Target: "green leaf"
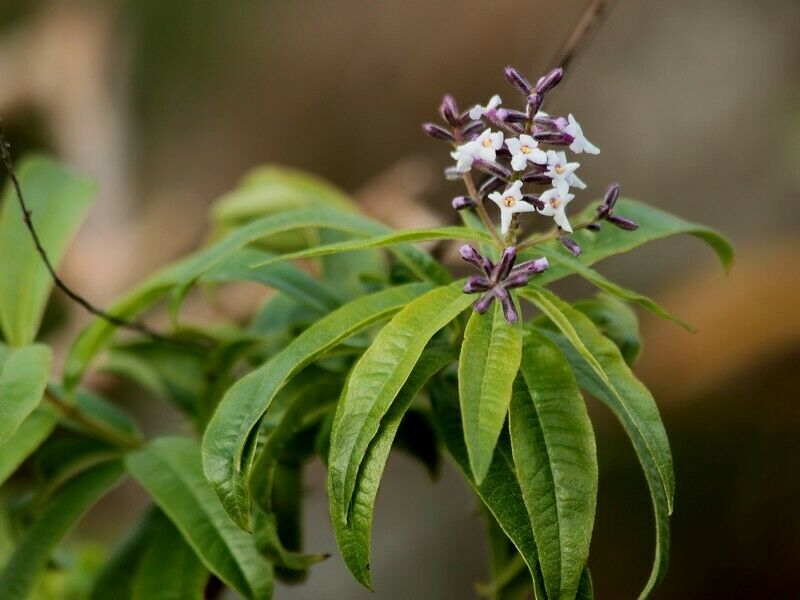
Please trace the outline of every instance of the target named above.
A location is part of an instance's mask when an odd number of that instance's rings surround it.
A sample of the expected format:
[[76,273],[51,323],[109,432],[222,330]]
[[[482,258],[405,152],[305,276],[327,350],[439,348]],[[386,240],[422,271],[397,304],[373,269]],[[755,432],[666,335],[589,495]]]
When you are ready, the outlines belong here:
[[329,492],[337,495],[337,501],[348,507],[354,491],[358,470],[370,443],[378,431],[381,420],[389,409],[430,339],[474,302],[473,297],[462,292],[463,282],[458,282],[437,288],[411,302],[392,319],[378,334],[372,344],[353,367],[344,393],[337,408],[332,434],[329,458]]
[[20,426],[39,404],[43,396],[52,365],[52,353],[49,347],[39,344],[11,349],[5,355],[5,359],[0,366],[0,446],[6,443],[14,434]]
[[464,433],[470,464],[476,483],[482,482],[491,464],[496,443],[506,418],[514,380],[518,371],[522,354],[522,326],[509,324],[505,319],[501,305],[496,301],[490,313],[483,315],[473,312],[465,330],[458,367],[459,393]]
[[[584,229],[574,233],[573,238],[582,248],[582,252],[578,260],[583,264],[589,266],[600,260],[626,252],[646,243],[679,234],[689,234],[706,242],[714,250],[725,269],[729,269],[733,260],[733,249],[730,243],[716,231],[701,225],[687,221],[655,208],[628,198],[622,198],[617,202],[615,213],[633,219],[640,225],[636,231],[626,231],[603,223],[601,232],[594,232]],[[559,265],[553,265],[550,269],[537,277],[537,284],[544,285],[571,274],[570,269]],[[592,218],[596,212],[597,202],[584,210],[574,220],[578,222]],[[536,257],[541,247],[549,247],[554,253],[561,247],[556,240],[540,247],[535,247],[525,253]]]
[[271,257],[264,261],[251,263],[253,268],[264,267],[282,261],[310,258],[345,252],[350,252],[367,249],[379,248],[408,243],[417,243],[435,240],[446,240],[459,239],[481,241],[491,241],[491,237],[487,234],[465,227],[450,226],[446,227],[400,231],[361,239],[350,240],[334,244],[329,244],[296,252]]
[[217,577],[247,598],[258,600],[271,598],[273,585],[272,567],[258,552],[252,537],[236,527],[225,512],[218,499],[203,477],[199,447],[190,439],[173,437],[155,439],[144,449],[129,455],[126,459],[127,470],[148,492],[156,503],[175,525],[200,559]]
[[647,296],[626,288],[613,282],[594,269],[586,266],[578,259],[564,253],[563,249],[556,251],[542,247],[540,253],[548,258],[552,264],[559,265],[567,268],[609,294],[626,301],[636,303],[646,310],[660,317],[671,321],[679,325],[688,331],[693,332],[692,326],[670,313],[655,301]]
[[582,573],[577,594],[574,600],[593,600],[594,596],[593,589],[593,585],[589,569],[585,567]]
[[102,567],[96,578],[89,594],[89,600],[128,600],[132,598],[134,581],[138,571],[138,567],[151,538],[164,517],[162,513],[155,507],[150,505],[143,513],[132,530],[114,551],[111,556]]
[[16,432],[0,447],[0,486],[4,483],[17,469],[50,435],[55,427],[57,418],[54,410],[48,406],[43,406],[33,411],[20,425]]
[[559,333],[543,327],[542,332],[558,345],[572,366],[579,384],[591,394],[606,404],[618,418],[627,432],[644,472],[654,507],[656,527],[656,546],[654,566],[641,598],[646,598],[663,578],[668,558],[669,536],[668,516],[672,511],[675,484],[671,453],[666,433],[653,397],[643,384],[633,375],[614,343],[600,333],[597,328],[587,317],[544,289],[528,288],[522,295],[533,301],[558,328]]
[[[3,204],[0,210],[0,324],[6,340],[14,347],[28,344],[35,339],[52,285],[52,279],[35,247],[23,220],[22,211],[9,181],[3,196]],[[33,222],[43,246],[55,269],[59,265],[73,236],[87,211],[97,186],[87,180],[79,177],[47,158],[37,156],[24,159],[19,169],[20,184]]]
[[626,304],[610,296],[600,293],[595,299],[574,302],[573,307],[589,317],[602,333],[616,344],[627,364],[633,366],[640,355],[642,344],[636,313]]
[[347,517],[348,508],[331,489],[329,493],[330,509],[336,540],[346,564],[356,580],[371,590],[371,580],[369,567],[372,521],[375,501],[382,476],[394,439],[402,420],[413,400],[430,378],[453,361],[454,356],[451,350],[440,347],[431,347],[423,353],[388,412],[382,420],[378,431],[368,448],[356,481],[350,518]]
[[327,559],[329,555],[325,554],[306,554],[286,549],[279,536],[277,518],[275,514],[268,513],[256,508],[254,535],[259,551],[270,559],[277,567],[294,571],[304,571],[314,564],[318,563]]
[[29,596],[39,575],[44,569],[51,554],[59,542],[75,523],[93,504],[118,483],[123,473],[122,465],[117,460],[97,466],[83,473],[68,483],[43,511],[39,518],[27,532],[0,576],[0,598],[23,600]]
[[531,575],[536,598],[546,598],[539,562],[538,554],[531,527],[530,520],[515,473],[515,469],[508,442],[505,436],[501,437],[488,473],[481,484],[476,484],[472,477],[464,439],[456,385],[448,381],[437,381],[431,387],[431,403],[435,420],[449,453],[475,492],[525,560]]
[[427,284],[419,283],[387,289],[355,300],[334,311],[307,329],[268,362],[241,379],[225,394],[207,428],[203,440],[203,465],[206,476],[228,512],[237,524],[244,529],[250,530],[249,470],[252,465],[252,454],[255,444],[248,444],[256,426],[277,393],[290,377],[349,337],[397,311],[429,288]]
[[581,394],[570,367],[559,348],[536,331],[531,331],[525,340],[522,363],[522,376],[516,381],[509,417],[509,426],[516,471],[538,549],[542,573],[549,598],[572,600],[577,592],[582,571],[587,561],[595,513],[598,481],[598,472],[594,434]]
[[208,571],[170,521],[159,512],[154,529],[150,534],[147,545],[141,557],[132,586],[132,600],[203,600]]

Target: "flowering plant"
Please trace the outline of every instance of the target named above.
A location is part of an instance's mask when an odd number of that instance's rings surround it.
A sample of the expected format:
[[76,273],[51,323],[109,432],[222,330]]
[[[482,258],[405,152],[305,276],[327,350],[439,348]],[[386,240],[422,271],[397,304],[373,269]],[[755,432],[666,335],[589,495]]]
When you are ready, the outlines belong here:
[[[214,242],[148,278],[106,311],[93,306],[58,277],[56,267],[92,196],[93,185],[44,158],[26,160],[17,179],[5,144],[2,153],[12,176],[0,216],[0,478],[13,509],[7,544],[1,548],[0,598],[21,599],[56,585],[56,597],[71,597],[70,581],[56,576],[71,560],[48,561],[73,523],[126,476],[136,481],[152,500],[129,536],[91,576],[91,598],[202,598],[229,587],[248,599],[270,598],[275,578],[294,583],[326,555],[303,553],[301,532],[302,478],[305,465],[316,456],[327,466],[327,490],[334,533],[344,561],[357,581],[370,588],[370,536],[377,489],[393,445],[419,458],[435,473],[442,452],[450,456],[485,508],[492,551],[491,581],[484,591],[498,599],[533,593],[537,599],[589,598],[593,594],[587,565],[598,483],[595,441],[581,389],[604,403],[623,424],[641,464],[651,494],[656,526],[656,560],[641,596],[646,598],[664,576],[675,482],[669,445],[654,399],[630,369],[640,348],[633,305],[676,320],[653,300],[610,281],[591,266],[596,262],[666,236],[687,232],[709,243],[726,267],[732,260],[731,246],[714,231],[620,196],[618,184],[609,186],[603,199],[571,217],[573,191],[586,189],[565,153],[598,154],[573,116],[553,117],[541,108],[564,74],[556,68],[532,85],[512,67],[505,77],[525,99],[523,110],[506,109],[498,96],[463,113],[448,95],[439,109],[446,125],[425,124],[425,132],[454,146],[446,177],[463,181],[467,193],[452,200],[465,225],[397,232],[362,215],[342,192],[308,175],[275,167],[259,168],[216,205]],[[149,437],[112,401],[88,390],[84,375],[94,366],[175,406],[186,417],[182,435]],[[187,293],[198,284],[212,287],[250,280],[272,289],[262,308],[245,323],[185,323],[181,308]],[[35,341],[52,283],[97,317],[73,342],[59,379],[52,375],[52,349]],[[415,243],[434,240],[466,240],[459,253],[480,274],[459,280]],[[546,285],[575,274],[603,292],[595,298],[569,304]],[[169,302],[172,327],[162,332],[138,319],[163,299]],[[526,235],[528,223],[553,218],[553,228]],[[312,259],[312,272],[292,263]],[[522,300],[534,311],[523,320]],[[500,212],[498,229],[489,212]]]

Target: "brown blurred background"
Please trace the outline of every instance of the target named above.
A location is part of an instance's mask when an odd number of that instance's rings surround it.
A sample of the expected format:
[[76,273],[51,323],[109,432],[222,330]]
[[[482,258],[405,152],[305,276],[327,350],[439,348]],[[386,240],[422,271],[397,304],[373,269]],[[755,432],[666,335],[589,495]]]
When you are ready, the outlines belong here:
[[[420,226],[452,218],[446,208],[458,188],[441,180],[445,149],[421,135],[419,122],[435,118],[440,95],[449,90],[467,106],[499,90],[510,103],[515,95],[502,78],[502,67],[511,63],[534,77],[544,70],[584,9],[585,1],[261,0],[2,0],[0,7],[0,110],[17,150],[45,149],[101,182],[101,195],[64,268],[65,277],[90,297],[105,302],[154,267],[203,242],[207,207],[249,168],[269,161],[315,171],[356,194],[366,211],[397,226]],[[620,181],[626,194],[719,229],[733,238],[739,256],[730,277],[723,276],[711,253],[693,238],[663,241],[602,265],[605,274],[652,296],[700,329],[693,335],[643,315],[644,355],[637,369],[658,399],[673,444],[678,482],[671,567],[658,599],[800,598],[800,375],[800,3],[796,0],[620,0],[549,106],[550,111],[574,112],[602,153],[585,161],[581,174],[591,187],[578,200],[595,198],[609,181]],[[314,570],[306,585],[278,590],[278,599],[458,599],[474,597],[474,583],[485,575],[481,525],[474,501],[451,468],[433,485],[418,466],[399,455],[391,460],[377,506],[373,563],[375,596],[357,587],[336,555]],[[590,563],[598,599],[633,598],[645,579],[652,552],[650,505],[638,466],[620,428],[601,407],[592,405],[601,467],[599,510]],[[333,552],[321,468],[316,464],[308,475],[308,548]],[[117,494],[78,536],[104,543],[118,532],[118,517],[142,504],[132,486]],[[161,404],[137,398],[142,418],[157,430],[165,427]],[[560,287],[571,298],[592,293],[575,281]]]

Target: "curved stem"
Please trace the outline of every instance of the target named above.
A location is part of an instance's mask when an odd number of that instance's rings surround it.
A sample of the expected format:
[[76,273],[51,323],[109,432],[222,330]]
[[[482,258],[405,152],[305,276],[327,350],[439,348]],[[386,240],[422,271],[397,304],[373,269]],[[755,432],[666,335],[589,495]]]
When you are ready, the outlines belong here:
[[[529,237],[517,246],[518,251],[523,250],[560,237],[563,235],[563,231],[559,227],[549,232]],[[573,232],[584,229],[598,222],[598,217],[593,217],[573,227]]]

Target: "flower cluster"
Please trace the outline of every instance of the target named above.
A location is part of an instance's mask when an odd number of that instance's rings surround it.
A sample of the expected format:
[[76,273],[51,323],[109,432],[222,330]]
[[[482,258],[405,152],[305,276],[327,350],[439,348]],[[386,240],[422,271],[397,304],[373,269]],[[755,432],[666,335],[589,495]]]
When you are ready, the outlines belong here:
[[[500,95],[493,95],[487,103],[462,112],[451,95],[445,96],[439,109],[447,127],[428,122],[422,127],[429,136],[451,143],[454,164],[445,171],[449,179],[463,179],[469,195],[454,198],[452,204],[455,210],[475,209],[494,239],[498,250],[506,248],[502,258],[491,273],[484,268],[487,279],[471,278],[464,292],[487,292],[475,306],[480,313],[486,310],[495,297],[501,300],[507,318],[516,320],[516,314],[507,289],[524,285],[521,277],[512,276],[511,267],[505,269],[506,254],[513,250],[511,264],[515,258],[521,213],[535,213],[552,218],[556,226],[553,234],[522,242],[518,248],[522,249],[550,239],[558,239],[567,251],[576,256],[580,254],[580,246],[568,235],[578,229],[597,229],[599,221],[603,220],[628,231],[637,227],[635,222],[612,214],[619,192],[619,185],[612,185],[606,193],[606,201],[598,209],[596,217],[573,227],[566,213],[567,207],[575,197],[571,190],[584,190],[587,186],[576,174],[581,164],[567,156],[567,150],[575,154],[599,154],[599,149],[586,138],[580,125],[573,115],[553,116],[541,110],[547,97],[563,78],[563,69],[554,69],[542,77],[533,85],[514,68],[506,67],[505,76],[509,83],[526,97],[523,111],[504,107]],[[487,198],[499,208],[500,224],[499,234],[489,219],[484,203]],[[475,171],[486,175],[479,186],[472,177]],[[535,190],[528,190],[529,186],[541,186]],[[490,262],[480,256],[479,261]]]

